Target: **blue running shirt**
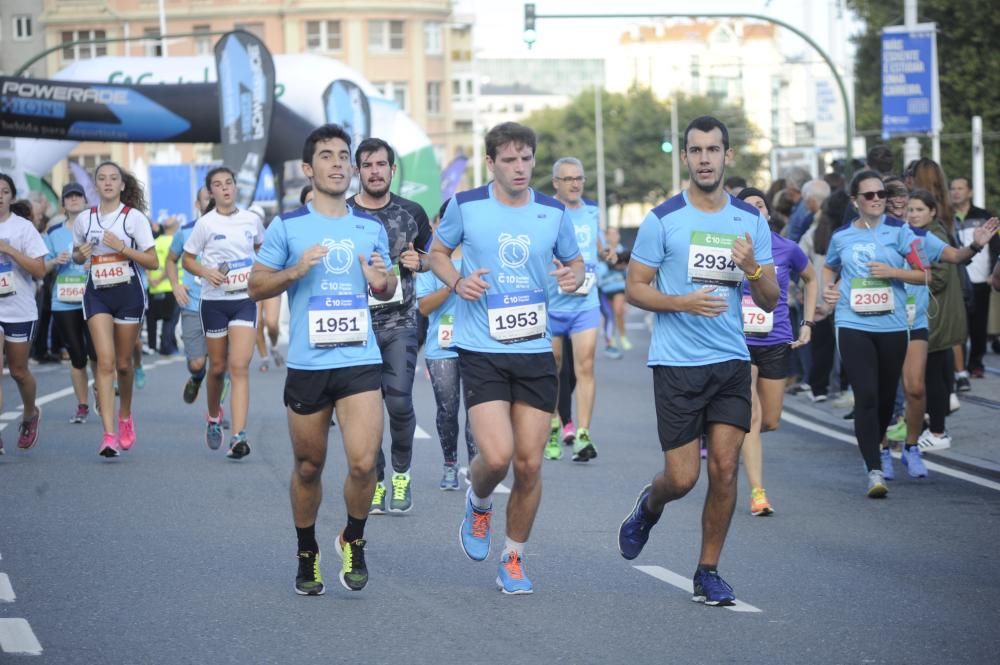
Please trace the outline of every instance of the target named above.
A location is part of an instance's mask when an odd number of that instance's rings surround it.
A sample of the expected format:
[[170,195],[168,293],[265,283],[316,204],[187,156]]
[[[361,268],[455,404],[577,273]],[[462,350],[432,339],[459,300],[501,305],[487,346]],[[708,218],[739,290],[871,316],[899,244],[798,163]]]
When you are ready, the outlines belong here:
[[[904,284],[906,293],[907,319],[911,330],[925,329],[929,327],[928,315],[929,299],[929,290],[927,286],[930,275],[925,273],[926,280],[924,285]],[[933,262],[939,260],[943,249],[947,246],[940,238],[924,229],[910,226],[914,233],[923,240],[923,247],[929,261]]]
[[597,241],[600,233],[598,208],[596,202],[584,198],[579,208],[565,208],[575,229],[576,240],[585,264],[585,281],[579,290],[571,295],[561,291],[555,278],[550,276],[548,283],[549,310],[555,312],[578,312],[599,308],[598,290],[596,287],[598,262],[604,263],[598,258]]
[[294,266],[308,248],[320,243],[329,249],[322,261],[289,287],[290,333],[287,361],[289,367],[304,370],[321,370],[381,363],[382,359],[371,322],[367,302],[369,288],[358,260],[358,255],[370,256],[375,252],[380,253],[387,268],[391,270],[387,234],[379,220],[349,207],[347,214],[336,219],[318,214],[310,204],[275,218],[266,230],[264,240],[256,259],[258,263],[276,271]]
[[180,258],[183,254],[184,245],[192,233],[195,226],[196,220],[188,223],[181,227],[175,235],[171,244],[170,251],[178,257],[178,268],[182,284],[186,287],[189,303],[181,308],[187,311],[199,312],[201,296],[201,279],[190,273],[183,270],[180,264]]
[[[874,228],[857,228],[854,222],[834,230],[826,258],[826,266],[840,272],[839,288],[841,296],[835,311],[836,326],[871,332],[895,332],[907,330],[906,295],[904,283],[898,280],[877,280],[872,278],[868,264],[872,262],[884,263],[895,268],[908,268],[906,256],[924,248],[925,244],[909,226],[900,220],[883,215],[881,222]],[[933,261],[941,255],[939,250],[936,255],[930,254],[928,258]]]
[[490,270],[482,278],[490,285],[483,297],[473,303],[459,298],[456,308],[455,338],[456,346],[466,350],[491,353],[551,353],[551,335],[546,315],[544,330],[528,339],[505,343],[491,336],[491,324],[496,335],[516,333],[523,325],[540,326],[538,304],[546,304],[546,286],[554,269],[553,256],[565,263],[573,260],[580,254],[573,225],[562,204],[555,199],[530,190],[531,201],[522,207],[509,207],[495,200],[492,183],[456,195],[447,208],[436,235],[446,247],[453,248],[462,243],[462,276],[468,276],[478,268]]
[[711,285],[695,279],[710,279],[713,272],[726,270],[734,281],[716,286],[715,295],[726,296],[729,306],[726,312],[715,318],[681,312],[657,312],[648,357],[648,365],[697,366],[750,358],[744,333],[741,302],[743,271],[728,262],[732,241],[749,233],[753,243],[757,264],[772,264],[771,232],[766,222],[755,208],[732,196],[723,210],[713,213],[701,211],[690,204],[685,191],[667,200],[649,213],[640,227],[630,258],[657,270],[656,289],[667,295],[684,295]]
[[[453,345],[455,310],[459,295],[450,292],[447,299],[429,315],[427,335],[424,347],[425,358],[429,360],[438,360],[458,357]],[[446,286],[431,270],[416,274],[416,298],[419,300]],[[453,259],[452,263],[456,270],[461,271],[461,259]]]
[[[82,264],[76,264],[71,258],[68,262],[56,267],[56,278],[52,290],[51,307],[52,311],[70,311],[82,309],[82,298],[89,273]],[[48,251],[47,260],[54,260],[62,252],[72,253],[73,245],[73,234],[71,229],[67,227],[64,222],[53,226],[48,229],[44,238]]]

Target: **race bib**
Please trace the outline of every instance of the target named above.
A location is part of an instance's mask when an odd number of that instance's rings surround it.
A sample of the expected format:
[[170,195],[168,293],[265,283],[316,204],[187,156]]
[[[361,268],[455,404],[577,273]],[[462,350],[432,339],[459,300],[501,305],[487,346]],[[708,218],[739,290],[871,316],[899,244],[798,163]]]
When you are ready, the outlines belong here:
[[94,285],[97,289],[112,287],[130,282],[132,272],[127,259],[120,253],[92,255],[90,274]]
[[540,289],[529,291],[521,291],[505,294],[487,295],[489,330],[491,337],[503,343],[521,342],[543,337],[547,330],[547,318],[544,291]]
[[71,304],[82,303],[86,284],[86,276],[82,275],[68,275],[59,275],[56,280],[56,297],[58,301]]
[[249,258],[222,264],[227,267],[226,278],[222,285],[223,291],[228,294],[232,294],[246,292],[248,288],[249,279],[253,261]]
[[894,309],[894,296],[892,287],[888,279],[869,278],[851,278],[850,298],[851,308],[855,313],[865,316],[890,314]]
[[380,300],[371,295],[368,298],[368,306],[376,309],[391,305],[397,305],[403,303],[402,281],[400,275],[400,270],[398,264],[392,267],[392,273],[396,276],[396,284],[395,289],[391,298],[387,300]]
[[912,328],[916,318],[916,296],[908,294],[906,300],[907,325]]
[[568,292],[559,287],[559,292],[562,294],[580,296],[587,296],[596,283],[596,264],[586,264],[584,279],[580,287],[576,290],[572,292]]
[[733,234],[700,232],[696,231],[691,233],[688,262],[688,275],[693,282],[731,286],[741,284],[744,272],[732,261],[731,250],[738,235]]
[[750,295],[744,295],[742,299],[742,305],[744,324],[744,330],[745,334],[753,336],[765,336],[770,333],[773,329],[774,320],[772,312],[767,312],[757,306]]
[[438,341],[439,347],[445,349],[450,348],[454,345],[453,338],[454,314],[450,313],[441,316],[438,325]]
[[13,263],[9,260],[0,261],[0,297],[8,297],[15,294],[15,288],[13,268]]
[[364,295],[347,295],[345,296],[313,296],[309,298],[308,307],[309,343],[312,348],[328,348],[349,345],[359,345],[367,342],[369,333],[369,314]]

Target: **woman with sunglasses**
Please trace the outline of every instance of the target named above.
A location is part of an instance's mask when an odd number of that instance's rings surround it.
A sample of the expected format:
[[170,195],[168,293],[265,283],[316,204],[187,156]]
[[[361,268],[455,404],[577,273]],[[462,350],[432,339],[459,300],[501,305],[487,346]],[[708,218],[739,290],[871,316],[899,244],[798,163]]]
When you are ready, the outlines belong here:
[[[842,361],[854,388],[855,404],[854,429],[867,469],[867,495],[872,498],[884,498],[888,492],[882,467],[880,444],[891,419],[895,395],[906,354],[909,335],[906,317],[904,281],[916,284],[923,283],[928,253],[921,238],[902,221],[885,215],[887,192],[878,172],[867,170],[856,174],[850,183],[850,193],[860,215],[855,221],[833,232],[824,269],[824,300],[836,309],[835,318]],[[969,249],[943,247],[939,256],[928,256],[931,261],[961,262],[980,249],[998,224],[990,222]]]
[[[160,265],[155,250],[151,224],[145,213],[146,204],[143,189],[134,176],[112,162],[104,162],[97,167],[94,178],[100,201],[98,206],[84,210],[76,218],[73,228],[73,260],[78,264],[89,263],[87,281],[84,292],[83,310],[97,357],[98,370],[95,382],[104,432],[98,454],[109,458],[118,456],[120,451],[132,449],[136,436],[131,407],[134,370],[132,357],[147,304],[145,288],[140,280],[139,267],[154,271]],[[116,373],[120,400],[117,435],[114,420],[114,377]]]
[[[751,428],[744,439],[741,456],[751,491],[750,513],[755,516],[767,516],[774,512],[767,498],[763,485],[763,468],[761,433],[777,429],[782,408],[791,350],[807,345],[811,338],[817,300],[818,288],[816,273],[807,256],[798,245],[772,230],[772,252],[780,293],[778,303],[773,312],[767,313],[753,303],[748,283],[743,286],[743,306],[744,328],[751,359],[751,385],[752,407]],[[796,274],[800,275],[804,283],[803,320],[796,325],[791,321],[788,303],[788,290],[791,277]],[[758,209],[766,220],[770,221],[770,207],[763,192],[755,188],[744,188],[737,197]]]

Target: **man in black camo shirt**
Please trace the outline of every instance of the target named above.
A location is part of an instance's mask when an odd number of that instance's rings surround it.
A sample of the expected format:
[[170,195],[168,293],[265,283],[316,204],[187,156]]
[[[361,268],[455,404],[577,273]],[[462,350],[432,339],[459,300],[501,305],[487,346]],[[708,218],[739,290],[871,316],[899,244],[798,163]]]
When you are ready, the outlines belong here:
[[362,191],[348,200],[349,205],[364,211],[380,220],[387,233],[392,264],[399,271],[396,291],[388,301],[369,300],[373,326],[383,359],[382,391],[390,423],[392,476],[387,487],[385,480],[385,454],[380,448],[377,468],[378,480],[370,512],[374,514],[408,512],[412,507],[410,467],[416,421],[412,399],[412,390],[417,357],[417,329],[414,273],[426,271],[430,267],[425,251],[433,234],[427,216],[421,205],[389,192],[395,169],[395,150],[386,142],[377,138],[369,138],[361,142],[354,153]]

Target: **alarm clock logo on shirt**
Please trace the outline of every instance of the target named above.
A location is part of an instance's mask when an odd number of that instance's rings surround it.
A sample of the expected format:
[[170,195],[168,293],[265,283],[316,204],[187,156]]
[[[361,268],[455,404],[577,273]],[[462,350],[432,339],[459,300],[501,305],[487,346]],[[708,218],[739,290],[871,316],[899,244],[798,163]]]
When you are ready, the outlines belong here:
[[343,274],[349,271],[353,263],[354,257],[354,244],[350,239],[339,241],[328,239],[323,239],[322,244],[329,250],[323,260],[326,271],[335,274]]
[[526,235],[513,236],[508,233],[502,233],[498,236],[499,250],[499,257],[502,264],[508,268],[519,268],[526,264],[530,255],[530,238]]

